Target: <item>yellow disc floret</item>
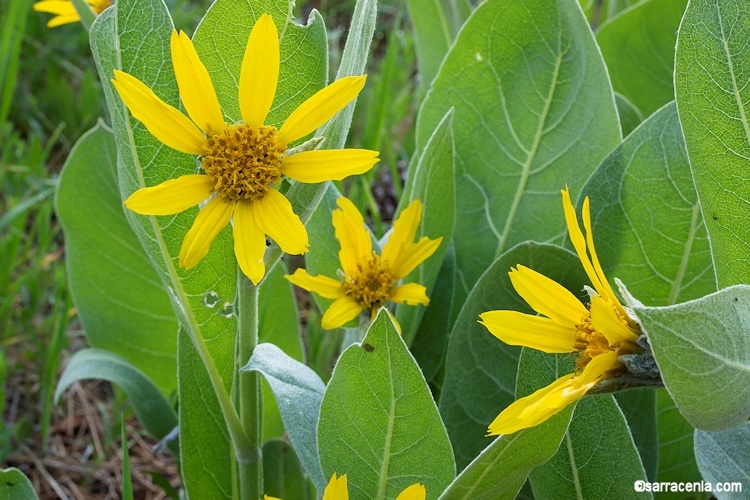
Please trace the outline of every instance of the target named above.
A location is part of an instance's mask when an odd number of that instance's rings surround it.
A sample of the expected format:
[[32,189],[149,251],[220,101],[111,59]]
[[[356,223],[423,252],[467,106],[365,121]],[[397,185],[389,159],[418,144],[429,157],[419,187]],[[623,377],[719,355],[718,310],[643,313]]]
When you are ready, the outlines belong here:
[[373,253],[372,258],[364,263],[357,263],[358,272],[355,276],[347,277],[342,284],[342,290],[345,295],[350,297],[367,309],[383,305],[390,299],[394,292],[394,288],[398,278],[394,276],[391,269],[381,260],[379,255]]

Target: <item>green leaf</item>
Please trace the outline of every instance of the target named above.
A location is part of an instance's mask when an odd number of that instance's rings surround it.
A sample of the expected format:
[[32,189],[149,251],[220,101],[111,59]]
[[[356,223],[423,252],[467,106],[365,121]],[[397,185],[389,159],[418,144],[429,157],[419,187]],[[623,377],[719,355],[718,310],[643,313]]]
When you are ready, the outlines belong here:
[[674,104],[669,104],[647,119],[604,160],[581,191],[580,201],[584,195],[590,198],[593,230],[599,257],[607,273],[624,281],[640,301],[655,305],[665,305],[696,298],[715,291],[710,249],[685,151],[679,122]]
[[[656,390],[658,415],[658,427],[657,431],[659,440],[657,482],[692,482],[701,481],[702,478],[697,466],[693,450],[693,443],[694,429],[685,419],[677,408],[665,389]],[[658,498],[682,499],[684,495],[677,493],[661,493]]]
[[69,361],[57,385],[54,397],[56,402],[69,386],[82,379],[101,379],[109,381],[117,385],[124,390],[135,411],[138,418],[150,435],[157,439],[165,437],[177,424],[177,419],[173,408],[149,378],[141,371],[126,360],[114,353],[98,349],[84,349],[77,352]]
[[750,423],[746,422],[735,429],[719,432],[707,432],[699,430],[695,430],[695,453],[698,465],[705,481],[711,483],[715,486],[720,482],[724,488],[726,483],[740,483],[741,489],[732,492],[712,491],[718,500],[738,498],[738,492],[747,492],[750,487],[750,456],[747,452],[747,446],[750,441]]
[[581,6],[587,18],[590,22],[594,31],[602,23],[616,15],[623,10],[639,2],[639,0],[579,0]]
[[636,304],[634,309],[650,340],[654,357],[660,370],[666,387],[681,412],[694,427],[705,430],[725,430],[742,424],[750,415],[750,349],[747,332],[750,327],[750,285],[736,285],[699,299],[668,307],[648,307]]
[[456,161],[456,220],[472,222],[456,225],[454,239],[459,276],[456,299],[458,305],[464,301],[472,285],[493,261],[509,248],[525,240],[560,241],[564,231],[564,218],[560,206],[559,190],[567,184],[576,193],[602,158],[620,141],[620,126],[607,73],[590,29],[576,0],[488,0],[480,5],[467,21],[445,59],[419,113],[417,133],[418,150],[423,149],[436,126],[450,108],[455,108],[453,119]]
[[38,498],[34,491],[31,483],[27,477],[17,468],[12,467],[5,469],[0,469],[0,498],[4,498],[16,500],[37,500]]
[[688,0],[647,0],[638,3],[600,26],[596,34],[596,39],[608,68],[614,90],[624,95],[642,112],[644,116],[648,116],[661,107],[674,99],[673,75],[676,34]]
[[321,465],[326,476],[347,474],[350,499],[369,498],[379,499],[395,497],[405,488],[416,482],[424,484],[429,497],[433,498],[454,479],[455,466],[449,440],[429,390],[419,368],[387,314],[381,310],[361,344],[353,344],[340,357],[323,399],[318,427],[318,439]]
[[[481,452],[479,456],[466,467],[444,493],[440,499],[472,499],[479,498],[496,499],[515,498],[525,482],[530,471],[550,459],[556,452],[567,430],[573,411],[574,404],[537,426],[525,429],[512,434],[499,436]],[[545,386],[565,374],[560,371],[560,366],[553,362],[555,358],[534,350],[524,349],[519,360],[518,392],[523,395],[530,394],[535,390]]]
[[72,5],[74,6],[75,10],[79,17],[82,24],[86,31],[89,31],[92,24],[96,17],[96,14],[85,0],[71,0]]
[[125,427],[125,419],[121,417],[121,437],[122,459],[122,500],[133,500],[132,480],[130,470],[129,450],[128,447],[127,435]]
[[120,355],[149,378],[166,395],[176,390],[176,346],[178,325],[166,290],[125,216],[117,184],[117,159],[114,138],[110,130],[99,123],[76,143],[63,168],[57,188],[56,207],[65,235],[66,260],[70,290],[90,345]]
[[479,314],[492,310],[507,309],[534,314],[532,310],[520,297],[512,286],[508,274],[512,266],[520,264],[527,266],[559,282],[581,297],[582,285],[589,283],[577,256],[559,247],[527,242],[508,251],[485,272],[476,284],[459,315],[451,333],[445,363],[445,378],[439,403],[440,411],[450,435],[458,467],[463,468],[487,445],[486,432],[488,426],[503,408],[515,400],[516,377],[520,347],[507,345],[490,334],[484,326],[478,323]]
[[626,419],[646,472],[649,481],[656,481],[659,455],[659,438],[657,416],[656,391],[649,389],[633,389],[615,394],[615,398]]
[[[408,197],[409,201],[420,200],[423,205],[422,217],[416,232],[416,241],[425,236],[432,239],[443,238],[442,243],[436,252],[404,279],[406,283],[412,282],[424,285],[427,289],[428,296],[430,296],[452,237],[454,229],[455,210],[454,169],[454,151],[453,136],[451,127],[453,111],[449,110],[438,125],[426,145],[418,161]],[[409,345],[414,338],[422,316],[425,310],[424,306],[398,305],[396,316],[402,328],[403,339]]]
[[247,365],[239,371],[256,371],[263,375],[270,386],[276,399],[289,438],[297,453],[302,464],[318,490],[322,492],[328,481],[322,472],[319,457],[318,437],[316,433],[321,404],[325,390],[325,385],[315,372],[303,364],[290,357],[273,344],[259,344],[255,349]]
[[264,486],[265,494],[271,496],[284,499],[314,500],[316,495],[310,491],[304,472],[293,448],[284,441],[275,439],[265,443],[263,447],[263,460]]
[[639,109],[625,97],[621,94],[615,93],[615,99],[622,130],[623,137],[627,137],[643,120],[643,116]]
[[744,0],[693,0],[689,4],[679,30],[675,62],[675,84],[677,103],[696,188],[708,230],[719,288],[742,283],[750,283],[750,261],[746,257],[750,251],[750,220],[746,215],[750,207],[750,183],[738,181],[738,172],[745,172],[750,151],[750,124],[747,118],[750,110],[745,103],[750,97],[750,88],[746,84],[750,77],[750,66],[745,64],[747,39],[750,34],[750,7]]

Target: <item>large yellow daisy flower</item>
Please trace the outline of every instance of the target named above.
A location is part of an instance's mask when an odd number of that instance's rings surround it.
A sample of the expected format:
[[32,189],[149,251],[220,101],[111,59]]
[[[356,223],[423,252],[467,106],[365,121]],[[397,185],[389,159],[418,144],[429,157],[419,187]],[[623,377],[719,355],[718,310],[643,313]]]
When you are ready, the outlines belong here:
[[171,39],[172,61],[181,99],[188,116],[164,102],[142,82],[129,74],[116,70],[113,83],[131,114],[145,125],[149,132],[166,145],[181,152],[201,156],[202,173],[187,175],[136,191],[124,202],[127,208],[142,215],[171,215],[210,199],[202,208],[184,239],[179,256],[180,266],[186,269],[193,267],[206,255],[214,238],[232,220],[235,253],[241,270],[256,286],[266,273],[263,261],[267,234],[285,253],[302,254],[308,250],[308,238],[305,228],[286,197],[274,188],[285,175],[300,182],[311,183],[342,179],[349,175],[367,172],[377,161],[378,152],[367,150],[313,150],[290,154],[289,144],[307,135],[329,120],[358,95],[365,83],[366,76],[342,78],[316,93],[291,113],[279,129],[264,124],[276,93],[280,56],[277,30],[271,17],[264,13],[252,29],[242,64],[239,82],[239,100],[242,122],[234,124],[226,123],[210,78],[191,41],[184,32],[173,32]]
[[[80,17],[71,0],[44,0],[33,4],[34,11],[50,13],[56,15],[47,23],[47,27],[51,28],[66,24],[80,21]],[[110,0],[86,0],[91,9],[98,15],[111,5]]]
[[624,374],[625,366],[618,356],[643,352],[636,342],[641,333],[640,327],[628,314],[616,296],[601,268],[595,249],[592,235],[589,200],[585,199],[583,207],[583,219],[586,235],[584,239],[567,188],[562,193],[565,216],[570,238],[594,289],[589,288],[590,302],[587,308],[568,290],[554,281],[526,267],[519,265],[509,273],[514,288],[529,305],[543,316],[535,316],[512,311],[492,311],[480,314],[481,323],[494,335],[507,344],[524,346],[548,353],[578,353],[575,372],[560,378],[548,386],[512,403],[489,425],[488,435],[509,434],[541,423],[584,395],[601,380]]
[[[324,491],[323,496],[323,500],[349,500],[347,478],[346,473],[339,477],[334,473]],[[425,500],[426,496],[426,490],[424,485],[420,483],[415,483],[403,490],[395,500]]]
[[343,275],[340,280],[324,276],[311,276],[303,269],[297,269],[293,275],[286,275],[287,279],[296,285],[330,299],[336,299],[322,317],[322,326],[326,329],[338,328],[353,319],[364,310],[371,310],[373,316],[386,302],[429,305],[429,299],[426,294],[426,287],[417,283],[397,285],[398,281],[407,275],[437,250],[442,240],[423,237],[414,243],[415,234],[421,219],[422,205],[419,200],[412,201],[395,222],[393,230],[380,255],[373,251],[371,239],[362,216],[351,201],[343,197],[336,200],[339,208],[333,211],[332,218],[336,237],[340,243],[339,258]]

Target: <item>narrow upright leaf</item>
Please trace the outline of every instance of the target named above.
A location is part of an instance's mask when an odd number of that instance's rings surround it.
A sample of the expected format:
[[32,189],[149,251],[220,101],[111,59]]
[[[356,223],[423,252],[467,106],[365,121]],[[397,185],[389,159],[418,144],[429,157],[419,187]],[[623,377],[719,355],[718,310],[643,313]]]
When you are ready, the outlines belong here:
[[266,495],[282,499],[311,500],[316,498],[314,491],[310,491],[309,483],[295,451],[286,441],[274,439],[265,443],[263,447],[263,460],[264,490]]

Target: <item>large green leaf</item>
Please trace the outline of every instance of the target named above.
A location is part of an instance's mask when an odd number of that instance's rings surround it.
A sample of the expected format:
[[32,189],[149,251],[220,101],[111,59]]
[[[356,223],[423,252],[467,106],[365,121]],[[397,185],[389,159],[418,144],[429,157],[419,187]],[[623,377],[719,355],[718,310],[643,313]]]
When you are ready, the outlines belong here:
[[699,299],[669,307],[648,307],[635,304],[634,309],[650,340],[654,357],[660,370],[666,387],[681,412],[693,426],[706,430],[723,430],[740,425],[750,417],[750,337],[746,334],[750,329],[750,285],[736,285]]
[[37,500],[37,496],[29,480],[19,469],[11,467],[6,469],[0,469],[0,498],[18,500]]
[[639,300],[650,305],[668,305],[702,296],[716,290],[709,244],[690,170],[675,106],[670,103],[647,119],[604,160],[584,187],[579,198],[590,197],[593,228],[598,254],[607,273],[624,281]]
[[659,453],[659,442],[656,391],[650,388],[630,390],[618,393],[614,396],[626,419],[649,480],[655,481],[657,476]]
[[739,498],[738,494],[744,492],[745,496],[750,488],[750,454],[748,454],[748,443],[750,443],[750,422],[746,422],[735,429],[719,432],[707,432],[699,430],[695,430],[695,451],[697,462],[705,481],[712,483],[716,487],[720,482],[723,489],[727,489],[727,483],[740,483],[740,488],[733,491],[721,491],[717,489],[713,491],[714,496],[720,500]]
[[639,109],[625,97],[621,94],[615,93],[615,98],[622,130],[623,137],[627,137],[643,120],[643,116]]
[[340,356],[322,402],[318,430],[318,442],[321,465],[326,476],[347,474],[350,499],[374,499],[393,498],[410,485],[417,482],[425,485],[428,498],[435,498],[454,478],[455,466],[449,440],[429,390],[416,362],[411,355],[388,315],[381,310],[361,344],[353,344]]
[[696,188],[708,230],[719,288],[735,284],[750,283],[750,219],[746,216],[750,208],[750,183],[746,182],[750,144],[750,124],[747,117],[750,111],[746,103],[750,97],[750,66],[747,55],[747,41],[750,34],[750,4],[744,0],[693,0],[689,4],[679,30],[675,62],[675,84],[677,103]]
[[438,123],[451,107],[455,108],[453,119],[456,161],[456,220],[472,222],[456,225],[454,240],[459,277],[456,299],[461,304],[473,284],[491,263],[507,249],[524,240],[560,241],[564,231],[564,220],[560,205],[559,190],[567,184],[577,192],[599,162],[620,140],[620,129],[613,95],[604,65],[590,29],[576,0],[488,0],[478,7],[466,23],[445,59],[419,114],[417,134],[418,149],[422,149]]
[[644,0],[601,25],[595,36],[608,68],[614,90],[624,95],[646,116],[674,99],[673,75],[676,34],[688,0]]
[[316,498],[314,493],[309,486],[300,463],[294,450],[289,444],[281,440],[272,440],[265,443],[263,447],[263,456],[264,490],[266,495],[282,499],[311,500]]
[[515,399],[516,374],[521,348],[504,344],[487,331],[485,327],[478,323],[479,314],[492,310],[503,309],[534,313],[515,291],[508,276],[511,267],[520,264],[527,266],[561,283],[579,295],[587,279],[578,258],[563,248],[529,242],[517,246],[502,256],[482,275],[469,296],[455,323],[450,339],[446,356],[444,382],[439,403],[440,411],[450,435],[458,467],[463,468],[487,445],[486,432],[488,426],[500,411]]
[[623,10],[637,3],[640,0],[578,0],[586,16],[594,30],[602,23],[615,16]]
[[111,131],[100,123],[81,138],[69,155],[60,177],[56,198],[57,212],[66,235],[66,261],[70,287],[78,313],[91,345],[122,356],[154,382],[164,394],[176,391],[176,373],[177,322],[164,286],[125,217],[117,183],[115,142]]

